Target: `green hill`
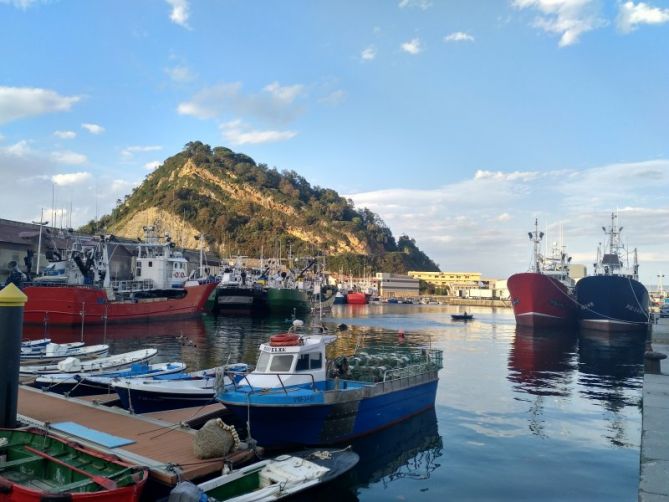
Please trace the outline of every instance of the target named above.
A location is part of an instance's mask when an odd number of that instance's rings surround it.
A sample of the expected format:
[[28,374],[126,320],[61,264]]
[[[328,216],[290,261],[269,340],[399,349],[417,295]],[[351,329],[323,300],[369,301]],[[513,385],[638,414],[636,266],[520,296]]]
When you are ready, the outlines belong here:
[[401,273],[411,270],[438,271],[437,265],[416,246],[415,241],[407,236],[400,236],[397,240],[379,216],[367,209],[356,209],[351,200],[347,200],[331,189],[314,186],[294,171],[281,171],[256,163],[252,158],[224,147],[211,147],[198,141],[187,143],[182,152],[167,159],[123,200],[119,200],[116,208],[97,222],[91,221],[81,230],[90,232],[103,230],[128,237],[140,236],[144,225],[157,224],[161,231],[169,232],[179,246],[197,247],[196,235],[203,233],[210,248],[222,255],[277,256],[281,253],[285,257],[290,249],[293,256],[326,254],[329,269],[362,274],[364,270]]

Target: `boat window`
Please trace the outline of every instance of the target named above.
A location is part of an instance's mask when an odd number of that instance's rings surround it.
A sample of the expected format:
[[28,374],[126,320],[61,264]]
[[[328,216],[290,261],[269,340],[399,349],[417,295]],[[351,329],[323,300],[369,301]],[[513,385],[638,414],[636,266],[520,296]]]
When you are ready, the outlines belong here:
[[296,366],[296,371],[301,371],[308,370],[309,366],[310,354],[301,354],[298,359]]
[[323,362],[322,352],[315,352],[314,353],[310,353],[310,368],[313,369],[318,369],[322,368]]
[[269,354],[265,352],[261,352],[257,362],[256,369],[256,371],[261,372],[259,373],[267,372],[268,365],[270,356]]
[[288,372],[291,367],[293,359],[293,355],[273,355],[270,366],[270,371],[275,372]]
[[152,261],[149,261],[148,264],[149,267],[152,267]]

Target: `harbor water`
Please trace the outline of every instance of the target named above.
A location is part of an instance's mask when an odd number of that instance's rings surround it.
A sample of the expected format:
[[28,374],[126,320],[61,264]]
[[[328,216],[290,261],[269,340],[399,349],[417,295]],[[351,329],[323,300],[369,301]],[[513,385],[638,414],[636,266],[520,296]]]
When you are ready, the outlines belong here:
[[[322,320],[333,331],[340,324],[347,325],[331,348],[332,356],[351,353],[356,347],[401,344],[413,346],[429,345],[444,351],[444,367],[441,371],[435,409],[378,433],[357,440],[352,444],[362,461],[351,474],[315,495],[322,500],[430,501],[435,500],[577,500],[629,501],[637,499],[641,421],[641,399],[645,334],[609,334],[571,330],[529,331],[516,328],[511,308],[466,307],[476,318],[466,323],[451,320],[450,314],[466,310],[461,306],[383,305],[337,306]],[[32,339],[47,333],[55,342],[74,341],[83,337],[87,343],[110,343],[112,354],[154,345],[160,351],[160,360],[183,360],[193,370],[236,361],[255,363],[259,343],[289,326],[286,319],[206,316],[201,319],[136,325],[83,327],[66,330],[32,328],[23,335]]]

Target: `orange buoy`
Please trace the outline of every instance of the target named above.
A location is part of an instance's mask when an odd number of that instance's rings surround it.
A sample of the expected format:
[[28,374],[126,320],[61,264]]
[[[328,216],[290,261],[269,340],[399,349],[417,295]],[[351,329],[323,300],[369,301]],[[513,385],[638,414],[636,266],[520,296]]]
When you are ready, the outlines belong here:
[[282,333],[270,337],[270,346],[294,346],[300,344],[300,336],[295,334],[287,333]]

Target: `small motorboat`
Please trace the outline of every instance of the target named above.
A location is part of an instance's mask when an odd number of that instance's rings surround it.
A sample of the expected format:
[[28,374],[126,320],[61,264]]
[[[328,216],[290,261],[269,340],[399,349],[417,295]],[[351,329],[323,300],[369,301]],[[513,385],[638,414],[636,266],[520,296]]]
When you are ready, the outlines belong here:
[[154,378],[158,376],[183,372],[187,365],[181,362],[173,362],[150,364],[146,361],[132,364],[128,369],[113,371],[108,371],[93,373],[59,373],[42,375],[38,377],[32,385],[43,390],[73,397],[108,393],[113,391],[111,384],[115,379],[124,378]]
[[178,373],[159,376],[153,379],[122,379],[113,381],[112,386],[119,396],[123,407],[136,414],[198,406],[202,406],[214,403],[216,390],[224,385],[232,384],[232,378],[247,371],[248,366],[242,363],[188,373]]
[[35,364],[61,361],[69,357],[75,357],[79,359],[87,359],[105,356],[109,350],[109,345],[102,344],[87,346],[80,342],[61,344],[50,343],[45,346],[43,352],[41,349],[37,350],[32,349],[24,350],[22,347],[21,354],[21,361]]
[[451,319],[455,321],[469,321],[474,319],[474,318],[473,314],[469,314],[465,312],[461,314],[451,314]]
[[204,493],[206,500],[211,501],[247,502],[276,500],[291,496],[310,488],[329,482],[350,470],[359,462],[359,456],[349,448],[339,450],[308,450],[261,461],[199,484],[200,493]]
[[157,353],[157,349],[151,348],[95,359],[82,361],[78,358],[70,357],[55,364],[20,366],[19,371],[21,375],[35,375],[55,373],[85,373],[106,371],[128,367],[135,363],[148,360],[154,357]]
[[148,468],[135,466],[122,462],[118,457],[93,450],[76,443],[59,439],[40,429],[31,428],[27,429],[0,429],[0,500],[35,502],[50,500],[92,501],[111,502],[139,500],[142,489],[148,477]]

